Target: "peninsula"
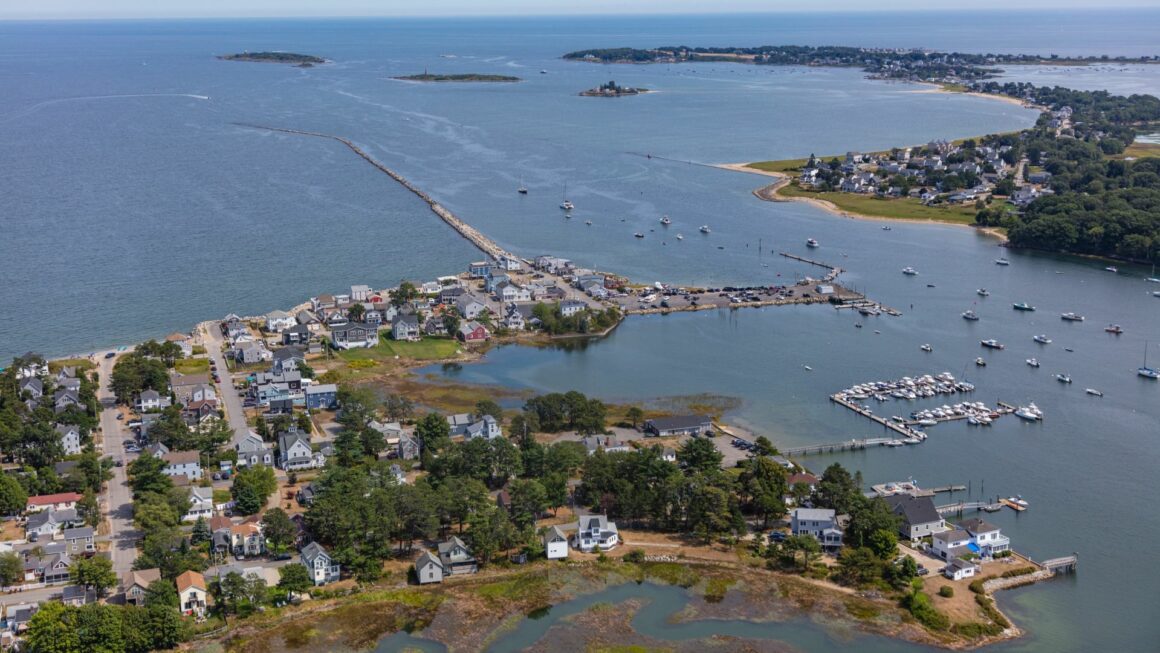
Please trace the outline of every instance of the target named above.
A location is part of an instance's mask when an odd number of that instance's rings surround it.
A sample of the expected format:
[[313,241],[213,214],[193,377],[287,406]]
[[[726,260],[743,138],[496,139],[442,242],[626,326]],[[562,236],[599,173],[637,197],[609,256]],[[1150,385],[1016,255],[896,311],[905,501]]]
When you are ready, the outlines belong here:
[[620,86],[614,81],[610,81],[605,84],[581,92],[579,95],[586,97],[620,97],[637,95],[649,92],[649,90],[644,88],[637,88]]
[[520,77],[502,75],[474,73],[454,74],[440,74],[424,72],[420,74],[392,77],[398,80],[422,82],[470,82],[503,83],[517,82],[522,81]]
[[326,59],[312,55],[275,51],[266,51],[264,52],[245,52],[218,56],[219,60],[267,63],[292,64],[301,67],[310,67],[314,65],[327,63]]

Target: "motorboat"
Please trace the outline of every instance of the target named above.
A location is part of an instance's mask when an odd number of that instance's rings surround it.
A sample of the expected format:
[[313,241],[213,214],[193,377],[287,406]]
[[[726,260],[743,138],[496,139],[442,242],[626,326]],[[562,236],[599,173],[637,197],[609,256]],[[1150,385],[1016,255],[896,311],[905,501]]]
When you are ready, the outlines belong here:
[[676,239],[679,240],[683,240],[684,238],[682,234],[677,234]]
[[1038,421],[1043,419],[1043,412],[1032,402],[1025,406],[1021,406],[1016,410],[1014,414],[1022,419],[1030,421]]
[[1002,266],[1008,266],[1010,265],[1010,261],[1008,259],[1004,258],[1000,258],[995,260],[995,264]]
[[1007,501],[1018,506],[1023,509],[1027,508],[1030,504],[1020,496],[1022,495],[1015,495],[1017,496],[1007,498]]
[[1056,379],[1062,383],[1068,384],[1072,384],[1072,379],[1068,374],[1064,373],[1060,373],[1056,375]]
[[1114,273],[1118,273],[1118,268],[1114,266],[1107,266],[1106,268],[1105,266],[1105,271],[1111,272]]
[[817,248],[820,246],[817,240],[813,238],[809,238],[806,242],[807,247],[812,248]]
[[1061,314],[1061,319],[1065,321],[1072,321],[1081,322],[1085,320],[1084,316],[1077,314],[1073,312],[1069,312]]
[[933,351],[932,345],[928,344],[924,344],[919,348],[923,351],[928,353]]
[[1033,336],[1033,340],[1038,343],[1043,344],[1051,344],[1052,340],[1045,335],[1044,334]]
[[642,239],[645,237],[644,234],[640,232],[633,233],[635,238]]
[[1119,335],[1123,333],[1123,330],[1121,326],[1114,324],[1109,324],[1104,330],[1108,333]]
[[660,224],[667,226],[671,224],[671,219],[666,215],[664,215],[660,220]]
[[976,366],[983,367],[987,366],[986,360],[981,357],[977,357],[975,361]]
[[1030,305],[1025,302],[1021,302],[1013,304],[1013,308],[1018,311],[1032,312],[1036,310],[1035,307]]
[[891,231],[892,229],[893,228],[888,225],[887,226],[883,226],[882,229],[884,231]]
[[702,225],[699,229],[700,233],[707,234],[711,233],[711,228],[707,225]]
[[976,312],[972,310],[968,310],[962,313],[963,319],[970,321],[977,321],[980,319]]
[[586,220],[585,223],[587,226],[591,226],[593,224],[591,220]]
[[1085,391],[1088,395],[1099,397],[1103,397],[1102,391],[1096,389],[1090,388],[1086,388]]
[[1036,358],[1030,358],[1026,360],[1026,364],[1031,367],[1035,368],[1039,368],[1040,364]]
[[914,276],[918,274],[918,273],[913,267],[909,267],[909,266],[902,269],[902,274],[909,276]]
[[981,288],[977,290],[977,294],[980,296],[987,297],[985,296],[990,296],[990,292],[986,289],[985,288]]
[[994,349],[1003,350],[1005,346],[994,339],[988,339],[984,340],[981,340],[980,343],[983,347]]

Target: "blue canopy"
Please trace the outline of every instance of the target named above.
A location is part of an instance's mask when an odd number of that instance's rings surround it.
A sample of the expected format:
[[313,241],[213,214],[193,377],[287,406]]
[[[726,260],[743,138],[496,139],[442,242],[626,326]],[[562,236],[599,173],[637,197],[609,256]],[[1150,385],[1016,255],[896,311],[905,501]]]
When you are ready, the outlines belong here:
[[977,554],[980,553],[980,548],[975,543],[971,542],[967,544],[967,548],[971,551]]

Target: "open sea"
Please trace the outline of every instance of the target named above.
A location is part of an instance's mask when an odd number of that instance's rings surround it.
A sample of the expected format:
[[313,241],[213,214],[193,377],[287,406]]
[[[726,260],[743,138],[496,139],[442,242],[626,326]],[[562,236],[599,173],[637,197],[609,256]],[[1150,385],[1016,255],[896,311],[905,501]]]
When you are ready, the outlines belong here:
[[[879,435],[869,423],[828,402],[827,395],[858,382],[948,370],[977,384],[976,401],[1037,402],[1048,418],[1035,426],[1007,416],[985,430],[958,423],[931,427],[924,445],[806,459],[816,470],[837,459],[875,483],[914,477],[927,486],[970,482],[974,494],[1023,494],[1031,510],[993,515],[1018,550],[1039,559],[1079,552],[1079,574],[999,595],[999,602],[1028,636],[995,649],[1033,652],[1160,651],[1160,574],[1148,560],[1160,530],[1154,504],[1160,472],[1160,386],[1134,375],[1150,342],[1150,362],[1160,365],[1160,301],[1150,296],[1152,270],[1123,264],[1115,275],[1102,262],[1003,250],[991,239],[960,226],[851,221],[800,203],[761,203],[750,192],[768,179],[698,165],[874,150],[1028,127],[1037,113],[1005,102],[928,92],[925,86],[865,80],[859,70],[702,64],[626,67],[564,62],[558,56],[573,49],[610,46],[812,44],[1075,55],[1160,55],[1160,10],[437,20],[0,22],[0,361],[30,350],[58,356],[157,337],[227,313],[259,314],[358,283],[385,286],[459,271],[480,254],[429,212],[421,201],[333,141],[253,130],[241,122],[346,135],[504,246],[522,255],[555,254],[639,280],[705,285],[776,283],[817,272],[776,255],[779,250],[804,254],[806,237],[822,242],[811,255],[850,270],[841,279],[905,314],[872,319],[817,306],[629,318],[610,338],[576,350],[503,347],[457,373],[460,380],[546,390],[577,389],[616,401],[711,392],[742,400],[730,419],[787,446]],[[1160,95],[1160,66],[1102,64],[1083,68],[1016,67],[1005,76],[1037,83]],[[284,50],[319,55],[335,63],[312,68],[218,61],[213,56],[246,50]],[[414,84],[391,78],[424,71],[516,74],[518,84]],[[576,92],[609,80],[658,92],[619,100],[577,97]],[[828,651],[835,640],[786,634],[786,641],[805,651]],[[578,210],[566,221],[557,207],[565,185]],[[891,643],[853,639],[847,647],[891,651]],[[980,350],[982,337],[1007,343],[1002,353]],[[904,415],[915,407],[884,404],[874,410]],[[1084,323],[1061,322],[1064,310],[1087,315]],[[1011,311],[1022,300],[1039,307],[1033,314]],[[1126,330],[1119,338],[1102,332],[1113,321]],[[959,318],[970,307],[983,317],[973,324]],[[664,213],[674,220],[666,235],[656,220]],[[1060,371],[1076,379],[1069,387],[1053,380]],[[1055,340],[1045,347],[1030,340],[1040,332]],[[1044,365],[1036,371],[1022,362],[1032,355]]]

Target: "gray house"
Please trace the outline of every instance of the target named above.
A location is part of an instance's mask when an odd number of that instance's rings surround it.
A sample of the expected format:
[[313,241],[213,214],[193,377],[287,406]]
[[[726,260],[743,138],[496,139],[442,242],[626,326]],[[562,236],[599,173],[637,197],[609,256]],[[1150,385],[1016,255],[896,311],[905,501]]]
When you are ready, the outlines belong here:
[[422,332],[419,325],[418,317],[413,314],[405,314],[396,316],[392,324],[392,339],[399,341],[416,341],[421,339]]
[[259,465],[273,466],[273,454],[271,448],[256,433],[250,432],[236,445],[237,457],[237,463],[239,467]]
[[842,546],[842,531],[837,524],[835,511],[831,509],[797,508],[792,512],[791,523],[791,529],[794,535],[811,535],[818,541],[827,552],[834,552]]
[[478,572],[478,563],[464,542],[456,536],[452,536],[450,539],[438,545],[439,557],[445,573],[449,575],[472,574]]
[[306,566],[315,585],[318,586],[339,580],[340,574],[340,566],[336,564],[323,547],[313,542],[302,548],[301,553],[302,564]]
[[705,415],[687,415],[663,418],[649,419],[644,424],[644,431],[650,434],[663,437],[685,435],[697,436],[703,434],[711,434],[713,428],[711,416]]
[[901,494],[884,498],[893,512],[903,518],[900,527],[900,535],[909,540],[916,540],[945,530],[946,526],[945,520],[940,516],[931,497],[913,497],[909,495]]
[[441,583],[444,575],[444,569],[441,560],[427,551],[423,551],[419,556],[415,564],[416,576],[419,584]]
[[278,434],[278,466],[288,471],[313,468],[317,466],[316,459],[311,447],[309,435],[295,429]]

